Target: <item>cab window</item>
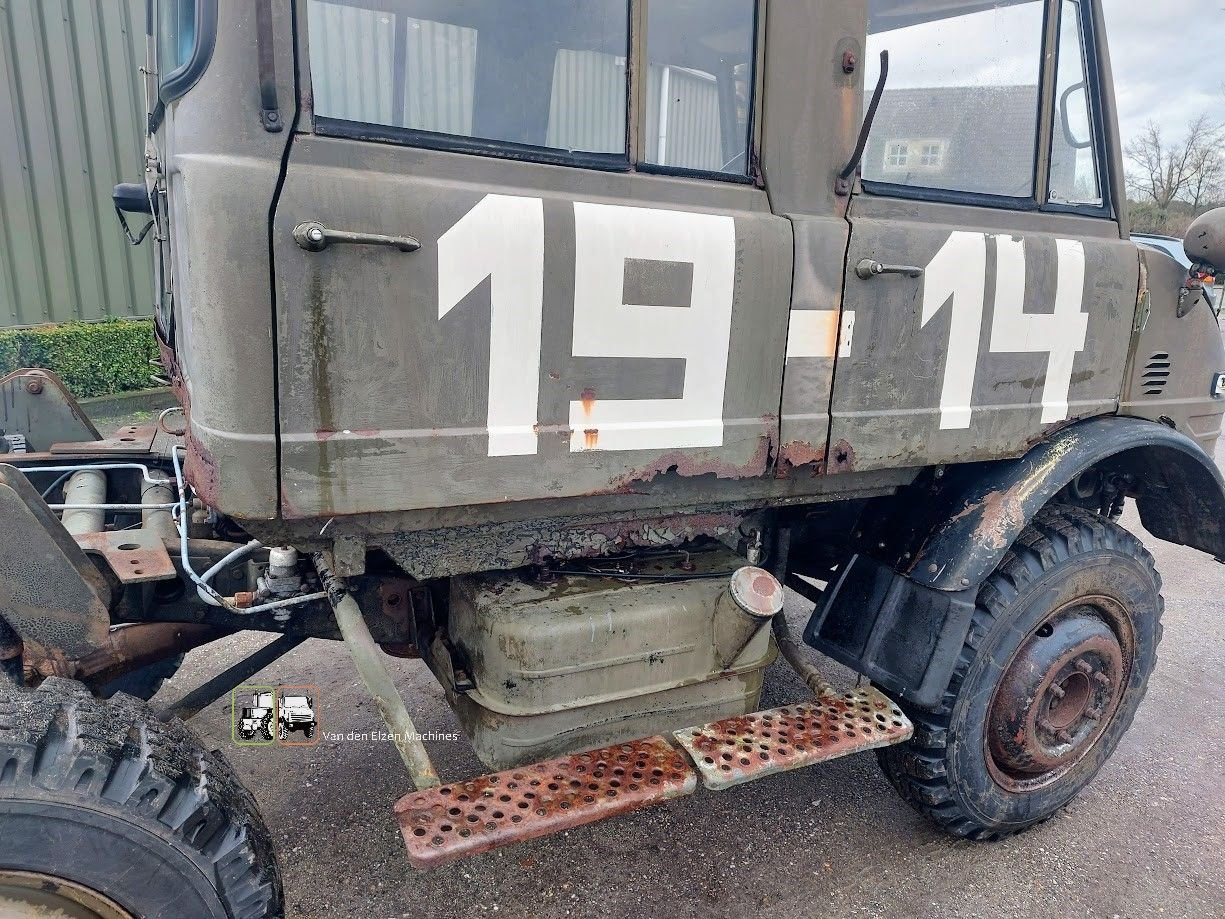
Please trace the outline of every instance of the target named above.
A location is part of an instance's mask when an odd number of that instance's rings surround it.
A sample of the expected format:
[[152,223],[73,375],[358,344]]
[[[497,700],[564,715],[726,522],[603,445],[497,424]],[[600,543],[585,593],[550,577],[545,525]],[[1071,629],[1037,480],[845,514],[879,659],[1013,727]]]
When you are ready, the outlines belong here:
[[328,121],[380,126],[416,134],[404,142],[450,146],[497,145],[555,150],[568,155],[614,156],[627,162],[627,63],[629,40],[628,0],[538,0],[530,4],[482,0],[308,0],[307,11],[311,76],[317,129],[328,127]]
[[871,0],[865,86],[869,95],[878,78],[880,50],[890,51],[890,72],[861,168],[866,183],[1024,199],[1033,197],[1040,100],[1040,80],[1045,12],[1041,0],[1001,3],[983,10],[983,3],[964,4],[967,11],[957,15],[948,3],[901,3],[897,0]]
[[1101,206],[1103,202],[1094,137],[1087,62],[1087,45],[1084,35],[1081,4],[1075,0],[1064,0],[1061,5],[1057,59],[1056,104],[1056,123],[1052,138],[1049,190],[1049,201],[1054,204]]
[[645,162],[656,166],[747,176],[755,42],[754,3],[749,0],[656,0],[648,6],[645,124]]

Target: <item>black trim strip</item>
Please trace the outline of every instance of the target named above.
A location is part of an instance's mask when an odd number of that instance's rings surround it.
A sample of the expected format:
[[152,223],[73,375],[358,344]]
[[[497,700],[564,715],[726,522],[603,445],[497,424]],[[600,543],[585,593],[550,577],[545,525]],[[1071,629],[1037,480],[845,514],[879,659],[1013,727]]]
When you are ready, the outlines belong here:
[[1034,197],[1019,198],[981,193],[922,187],[861,179],[861,184],[867,193],[878,196],[941,203],[956,204],[1019,211],[1036,211],[1040,209]]
[[591,153],[461,136],[372,123],[359,122],[315,115],[315,133],[319,135],[374,142],[389,143],[450,152],[578,167],[607,171],[624,172],[631,171],[627,153]]

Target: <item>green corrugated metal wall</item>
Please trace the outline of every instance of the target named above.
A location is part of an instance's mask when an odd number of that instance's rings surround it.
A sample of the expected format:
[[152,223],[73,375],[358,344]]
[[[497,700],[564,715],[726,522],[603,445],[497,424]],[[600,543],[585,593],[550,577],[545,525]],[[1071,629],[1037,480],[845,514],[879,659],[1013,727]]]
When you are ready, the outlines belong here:
[[0,327],[151,314],[151,244],[129,247],[118,225],[109,196],[117,181],[142,181],[144,101],[139,68],[144,62],[144,0],[0,0]]

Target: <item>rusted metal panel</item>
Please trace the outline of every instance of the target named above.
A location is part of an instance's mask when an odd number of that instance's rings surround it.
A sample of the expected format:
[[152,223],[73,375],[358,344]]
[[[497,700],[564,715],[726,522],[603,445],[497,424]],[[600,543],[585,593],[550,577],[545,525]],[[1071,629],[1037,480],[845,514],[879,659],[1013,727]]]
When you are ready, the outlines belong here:
[[464,857],[573,828],[694,793],[698,780],[692,766],[662,737],[656,736],[609,748],[488,775],[469,781],[405,795],[394,805],[411,861],[418,868],[433,868]]
[[74,537],[78,545],[88,553],[100,554],[122,584],[140,584],[178,578],[177,571],[161,538],[150,531],[138,529],[79,534]]
[[896,705],[876,689],[868,686],[842,692],[830,689],[814,700],[674,732],[674,736],[694,761],[705,788],[721,790],[773,774],[809,766],[842,756],[903,742],[911,738],[914,726]]
[[13,372],[0,379],[0,429],[6,433],[24,435],[30,452],[48,451],[58,441],[96,441],[99,437],[98,432],[74,398],[55,373],[41,369],[25,369]]

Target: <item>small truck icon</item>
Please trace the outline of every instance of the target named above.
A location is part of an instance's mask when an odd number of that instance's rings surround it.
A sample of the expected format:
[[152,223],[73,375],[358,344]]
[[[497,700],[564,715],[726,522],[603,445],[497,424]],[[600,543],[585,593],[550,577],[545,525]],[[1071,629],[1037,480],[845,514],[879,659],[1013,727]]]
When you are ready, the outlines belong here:
[[308,741],[314,737],[317,726],[313,699],[308,695],[281,695],[279,699],[278,719],[280,740],[287,740],[292,732],[302,731]]
[[274,693],[270,691],[262,691],[251,694],[251,705],[243,707],[238,725],[238,733],[243,740],[253,740],[258,734],[263,740],[272,741],[273,737],[272,727],[274,706],[273,701]]

